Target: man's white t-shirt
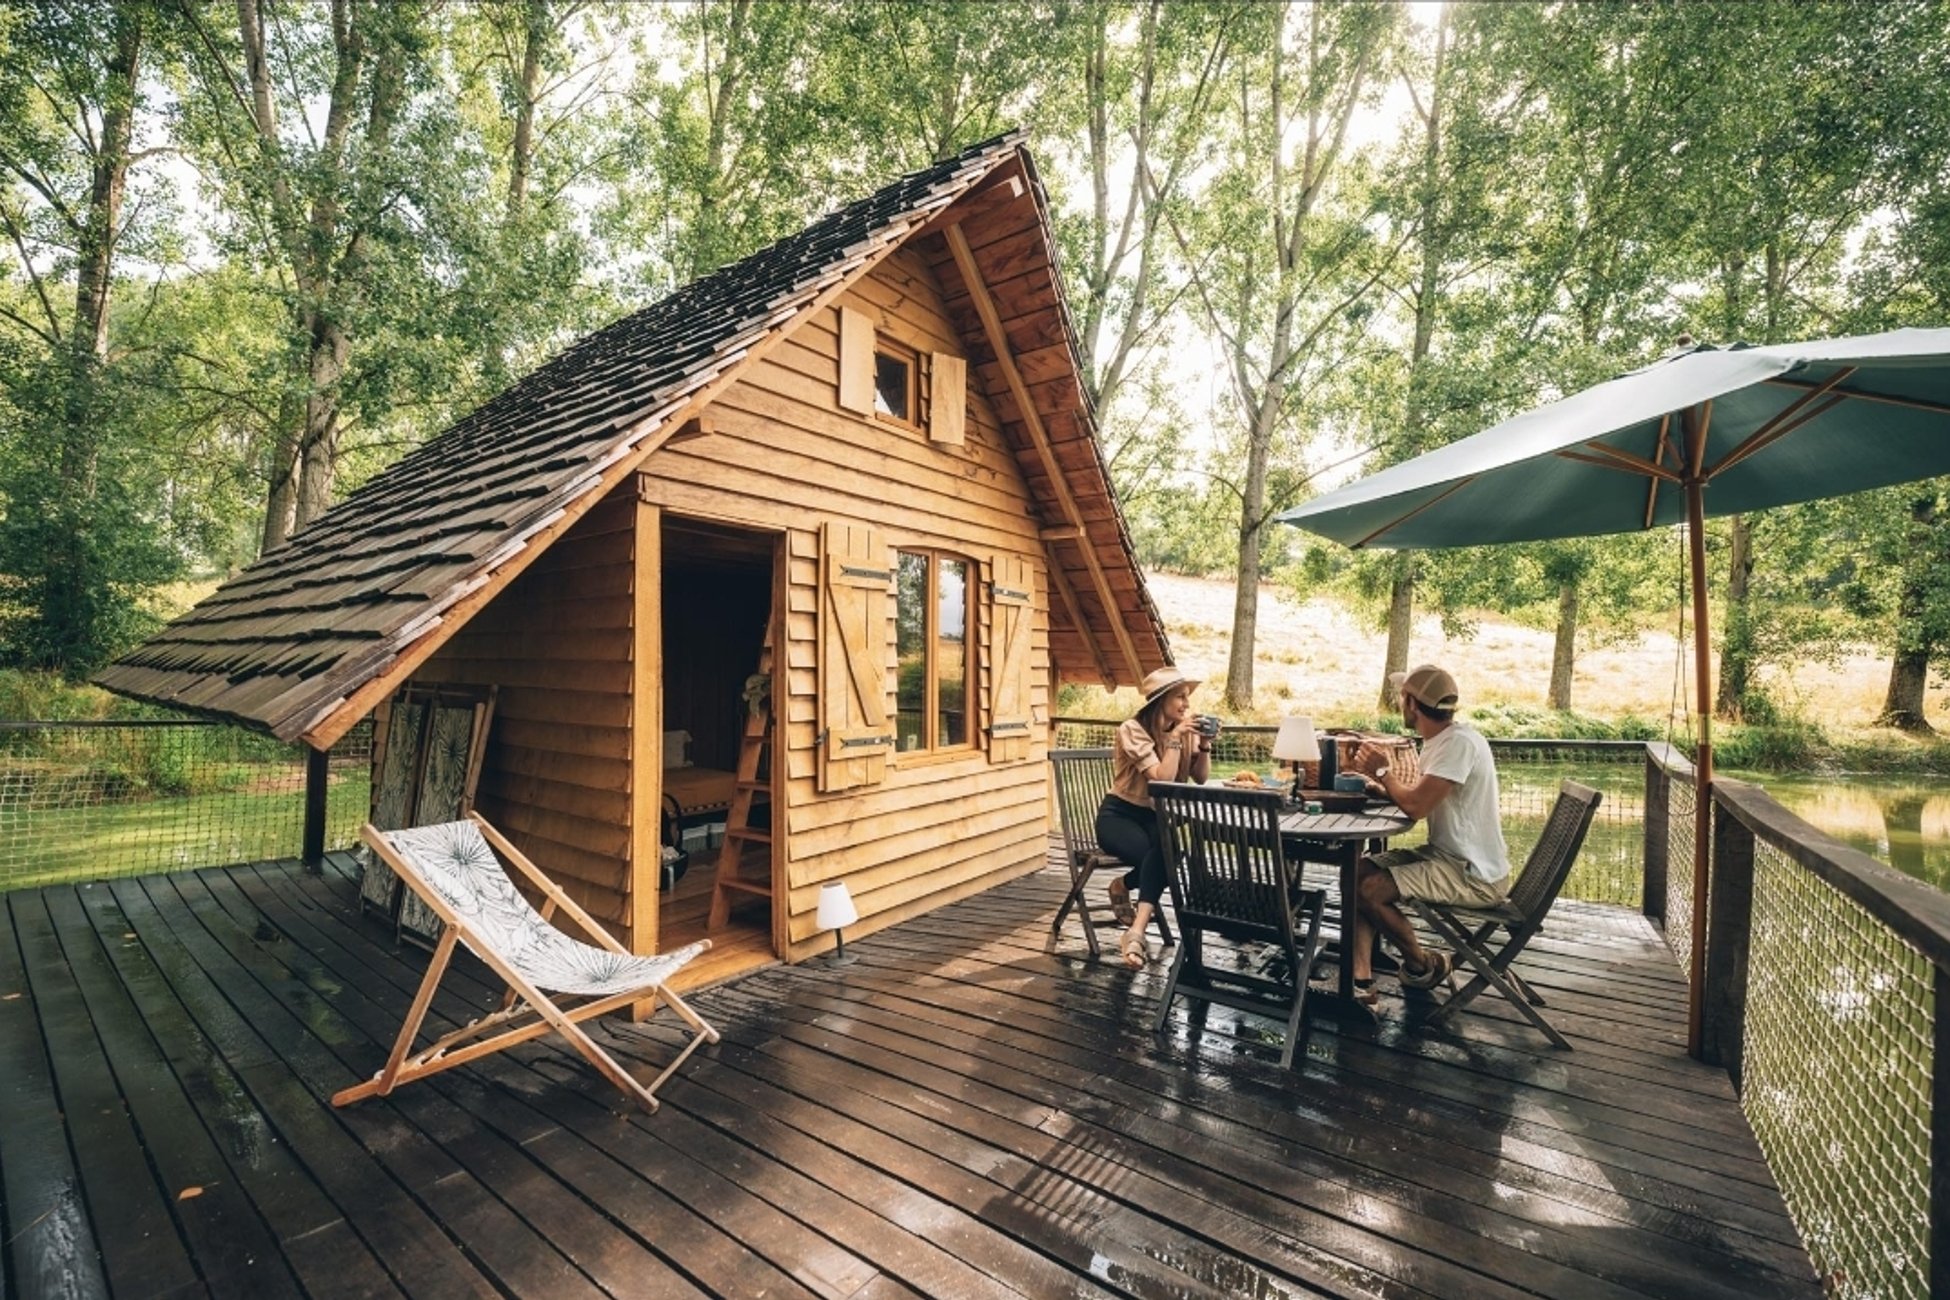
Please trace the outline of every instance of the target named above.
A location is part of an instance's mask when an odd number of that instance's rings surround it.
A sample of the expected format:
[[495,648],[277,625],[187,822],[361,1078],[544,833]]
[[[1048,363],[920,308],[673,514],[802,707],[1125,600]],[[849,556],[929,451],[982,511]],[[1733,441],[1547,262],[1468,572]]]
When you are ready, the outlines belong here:
[[1499,790],[1493,755],[1487,742],[1478,732],[1460,724],[1452,724],[1424,743],[1419,761],[1423,775],[1441,777],[1455,786],[1428,814],[1429,843],[1466,861],[1472,876],[1488,884],[1504,879],[1511,870],[1498,812]]

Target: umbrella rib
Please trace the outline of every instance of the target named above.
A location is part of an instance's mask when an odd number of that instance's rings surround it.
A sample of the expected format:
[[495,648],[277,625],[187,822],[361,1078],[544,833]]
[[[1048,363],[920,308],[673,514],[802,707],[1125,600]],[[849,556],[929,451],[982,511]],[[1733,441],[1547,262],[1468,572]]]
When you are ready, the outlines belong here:
[[1807,415],[1795,418],[1805,408],[1856,372],[1857,367],[1844,367],[1821,384],[1811,387],[1734,448],[1703,476],[1709,481],[1753,453],[1839,403],[1841,396],[1835,396]]
[[1677,483],[1681,481],[1679,475],[1663,466],[1606,444],[1592,442],[1585,444],[1590,450],[1585,452],[1568,449],[1559,450],[1555,454],[1561,457],[1628,472],[1646,475],[1656,479]]
[[[1672,413],[1668,412],[1661,418],[1652,461],[1656,464],[1663,464],[1669,444],[1669,433]],[[1647,499],[1643,526],[1648,529],[1653,525],[1660,480],[1656,477],[1651,477],[1649,481]]]
[[1710,480],[1782,437],[1841,404],[1845,396],[1837,393],[1791,422],[1783,425],[1773,426],[1752,436],[1722,459],[1705,477]]
[[[1914,409],[1937,414],[1950,414],[1950,405],[1932,402],[1926,400],[1858,390],[1838,390],[1840,396],[1864,401],[1881,403]],[[1800,389],[1818,389],[1826,386],[1779,376],[1767,378],[1764,383]]]
[[1351,549],[1359,549],[1365,547],[1376,538],[1413,518],[1423,511],[1437,504],[1472,481],[1476,476],[1472,475],[1459,480],[1429,500],[1390,521],[1352,544]]

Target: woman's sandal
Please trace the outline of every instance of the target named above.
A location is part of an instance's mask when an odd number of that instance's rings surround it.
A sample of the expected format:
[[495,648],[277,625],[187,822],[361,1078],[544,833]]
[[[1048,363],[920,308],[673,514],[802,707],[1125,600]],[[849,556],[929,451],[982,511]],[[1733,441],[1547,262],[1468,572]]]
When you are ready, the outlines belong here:
[[1122,926],[1129,927],[1135,923],[1135,908],[1130,899],[1129,888],[1123,877],[1114,877],[1107,888],[1115,922]]
[[1372,1010],[1378,1007],[1381,995],[1375,985],[1375,980],[1371,977],[1366,979],[1354,979],[1354,997],[1357,1002]]
[[1127,931],[1120,940],[1120,953],[1127,967],[1133,970],[1140,970],[1150,961],[1150,952],[1145,939],[1141,934]]

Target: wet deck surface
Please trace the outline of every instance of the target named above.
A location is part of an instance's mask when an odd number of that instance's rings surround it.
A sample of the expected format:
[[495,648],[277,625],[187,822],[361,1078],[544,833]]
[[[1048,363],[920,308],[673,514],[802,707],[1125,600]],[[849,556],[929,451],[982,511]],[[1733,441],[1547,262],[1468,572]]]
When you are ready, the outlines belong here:
[[[1260,1022],[1214,1008],[1197,1034],[1181,1016],[1161,1041],[1145,1033],[1164,975],[1086,962],[1078,931],[1047,952],[1047,922],[1063,889],[1053,869],[848,946],[857,962],[769,968],[693,999],[726,1035],[667,1085],[660,1114],[627,1113],[594,1072],[547,1039],[341,1112],[324,1099],[379,1066],[426,962],[356,916],[353,884],[337,859],[322,878],[287,863],[7,894],[0,940],[0,1295],[829,1296],[1285,1295],[1639,1297],[1817,1296],[1810,1267],[1724,1076],[1683,1056],[1683,982],[1652,931],[1632,913],[1562,903],[1521,966],[1576,1049],[1562,1054],[1485,998],[1445,1034],[1410,1028],[1417,1003],[1387,1002],[1379,1029],[1315,1017],[1302,1068],[1282,1076]],[[449,980],[433,1019],[469,1018],[496,995],[470,960]],[[657,1022],[603,1031],[637,1064],[661,1067],[677,1038]]]

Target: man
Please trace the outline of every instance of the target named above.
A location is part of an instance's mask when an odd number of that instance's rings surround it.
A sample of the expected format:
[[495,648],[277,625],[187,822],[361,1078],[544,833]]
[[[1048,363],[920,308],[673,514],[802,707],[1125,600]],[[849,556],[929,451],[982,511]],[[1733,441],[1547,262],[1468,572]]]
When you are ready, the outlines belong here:
[[1400,694],[1404,726],[1421,740],[1420,780],[1404,785],[1386,766],[1387,750],[1364,743],[1352,759],[1355,769],[1368,778],[1369,793],[1386,797],[1411,818],[1428,820],[1429,840],[1423,847],[1385,852],[1360,862],[1358,913],[1354,929],[1353,970],[1356,987],[1372,1002],[1372,955],[1377,928],[1391,936],[1404,956],[1399,980],[1408,988],[1430,988],[1447,978],[1451,966],[1450,953],[1425,950],[1398,904],[1405,898],[1483,907],[1496,905],[1507,897],[1511,869],[1499,819],[1497,774],[1489,744],[1476,730],[1453,721],[1460,694],[1453,676],[1439,667],[1426,664],[1389,679]]

